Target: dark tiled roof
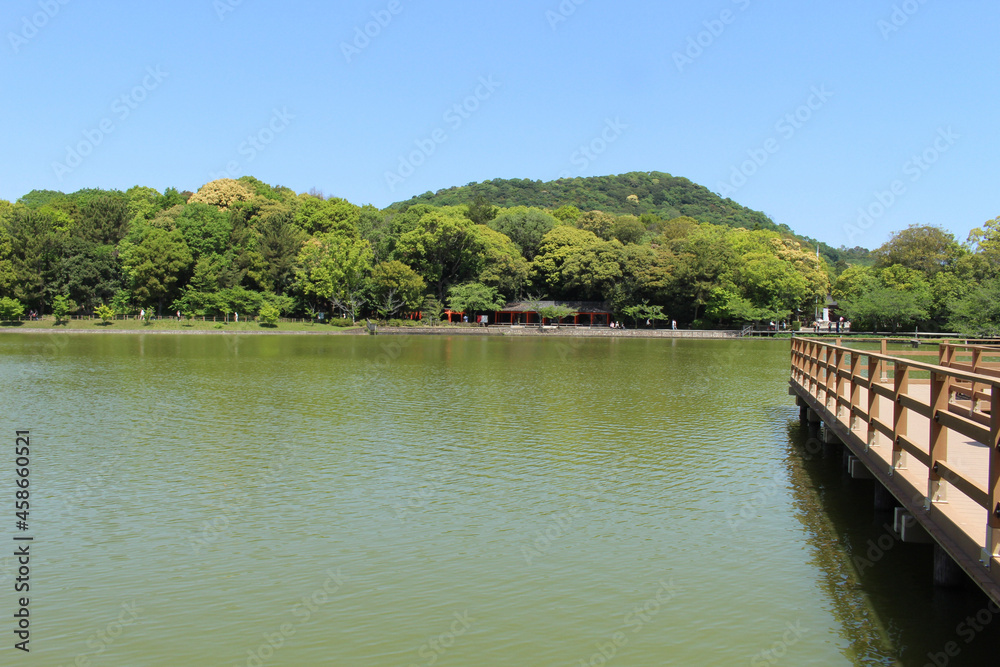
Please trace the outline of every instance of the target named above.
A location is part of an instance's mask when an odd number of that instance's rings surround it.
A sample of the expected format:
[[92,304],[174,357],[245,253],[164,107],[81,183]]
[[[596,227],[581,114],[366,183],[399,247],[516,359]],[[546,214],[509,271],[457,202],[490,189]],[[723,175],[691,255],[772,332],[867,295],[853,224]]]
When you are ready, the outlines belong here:
[[555,306],[565,306],[571,309],[576,313],[608,313],[613,312],[607,303],[587,301],[565,301],[543,300],[545,301],[532,302],[524,301],[512,302],[503,307],[500,312],[537,312],[537,308]]

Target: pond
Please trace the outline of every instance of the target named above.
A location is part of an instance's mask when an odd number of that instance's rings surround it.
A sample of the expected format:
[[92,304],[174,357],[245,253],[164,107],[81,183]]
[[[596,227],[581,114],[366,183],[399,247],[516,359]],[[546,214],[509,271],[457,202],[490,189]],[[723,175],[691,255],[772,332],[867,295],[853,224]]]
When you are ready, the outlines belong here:
[[[924,665],[938,652],[956,664],[991,664],[1000,645],[1000,621],[972,631],[961,623],[987,607],[977,591],[940,591],[930,585],[930,551],[918,545],[886,544],[884,521],[872,508],[871,489],[845,478],[837,461],[821,458],[788,393],[788,341],[464,337],[7,334],[0,337],[3,426],[13,452],[15,430],[30,430],[32,442],[31,650],[23,665],[210,665]],[[1,613],[14,613],[14,558],[0,556]],[[11,464],[0,475],[0,489],[13,495],[14,475]],[[952,641],[961,657],[943,654]],[[15,534],[12,508],[6,540]]]

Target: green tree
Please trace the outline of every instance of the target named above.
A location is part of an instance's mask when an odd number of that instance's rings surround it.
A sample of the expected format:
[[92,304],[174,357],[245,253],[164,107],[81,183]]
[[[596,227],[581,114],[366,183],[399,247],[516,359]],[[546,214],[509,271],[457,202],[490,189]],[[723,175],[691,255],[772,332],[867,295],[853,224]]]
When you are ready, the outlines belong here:
[[529,279],[531,268],[514,243],[507,236],[488,227],[479,225],[477,229],[483,248],[483,258],[482,269],[477,277],[478,281],[497,288],[501,292],[515,296],[519,295]]
[[733,267],[737,253],[726,229],[722,227],[700,224],[686,236],[676,239],[669,244],[676,256],[673,287],[671,291],[672,313],[690,314],[692,320],[698,320],[703,309],[709,302],[715,290],[727,282],[726,277]]
[[1000,269],[1000,215],[996,218],[988,221],[981,227],[972,230],[969,235],[969,244],[974,247],[977,253],[988,261],[993,269]]
[[55,323],[58,324],[68,319],[68,316],[72,307],[68,295],[58,295],[53,299],[52,306],[52,313],[55,318]]
[[450,211],[432,211],[423,215],[413,229],[402,234],[399,239],[397,249],[400,258],[417,271],[432,288],[439,300],[443,299],[449,286],[471,279],[478,275],[483,266],[486,244],[478,226],[463,215]]
[[64,240],[61,246],[60,257],[53,268],[53,288],[60,289],[86,311],[92,310],[97,304],[109,301],[122,286],[121,275],[122,269],[115,247],[110,245],[99,245],[77,237],[72,237]]
[[397,260],[377,264],[372,270],[371,281],[374,303],[380,315],[384,318],[389,319],[402,309],[413,311],[419,309],[424,299],[426,284],[422,277],[411,268]]
[[24,315],[24,307],[19,300],[8,297],[2,297],[0,300],[0,320],[7,322],[17,320]]
[[296,287],[306,299],[319,299],[351,317],[352,322],[356,322],[357,314],[367,301],[368,277],[371,270],[372,253],[369,244],[364,240],[333,234],[322,234],[307,241],[298,255],[296,266]]
[[426,322],[433,324],[439,323],[442,319],[445,308],[444,304],[434,296],[428,296],[425,300],[421,308],[422,312],[421,319]]
[[992,337],[1000,335],[1000,278],[995,278],[976,287],[966,296],[953,305],[953,314],[951,325],[963,334],[982,337]]
[[259,323],[261,326],[272,327],[276,326],[281,314],[277,306],[270,303],[265,303],[260,308],[258,316]]
[[[8,293],[13,289],[17,276],[14,261],[12,256],[13,246],[12,240],[7,230],[6,220],[3,217],[3,210],[0,208],[0,294]],[[0,204],[7,204],[7,202],[0,201]],[[8,211],[13,208],[8,206]]]
[[202,186],[195,194],[188,198],[187,203],[205,203],[226,210],[240,202],[250,202],[254,197],[254,192],[243,183],[232,179],[217,179]]
[[228,216],[218,208],[204,203],[193,203],[183,207],[175,220],[176,227],[180,231],[195,260],[197,260],[204,255],[223,254],[228,250],[230,242],[231,226]]
[[617,241],[603,241],[592,232],[567,226],[558,226],[543,237],[539,253],[534,259],[532,270],[537,284],[542,285],[552,293],[558,293],[569,298],[602,298],[611,293],[613,285],[622,278],[622,245]]
[[926,302],[921,300],[912,292],[890,287],[877,287],[853,299],[840,302],[840,309],[852,323],[852,329],[859,328],[855,325],[870,326],[875,330],[891,328],[894,333],[902,326],[914,323],[926,319],[928,315]]
[[470,313],[494,312],[503,307],[507,301],[494,288],[480,283],[470,282],[453,286],[449,291],[449,306],[452,311]]
[[575,310],[566,305],[546,305],[537,307],[537,311],[540,317],[540,328],[544,320],[549,320],[550,324],[554,321],[558,329],[562,319],[575,314]]
[[623,314],[633,319],[634,324],[638,327],[642,320],[649,320],[654,326],[657,321],[666,320],[662,306],[649,304],[644,302],[644,303],[628,306],[622,310]]
[[291,289],[295,279],[295,266],[297,257],[308,237],[292,223],[291,213],[276,213],[263,217],[258,223],[260,254],[265,264],[263,287],[280,295]]
[[59,218],[49,211],[34,210],[22,205],[16,205],[9,213],[6,220],[6,242],[10,242],[9,269],[13,269],[13,278],[8,289],[9,293],[23,303],[30,305],[40,312],[45,312],[50,297],[64,291],[59,284],[58,268],[62,255],[62,250],[69,233],[61,228]]
[[880,268],[898,265],[921,272],[928,277],[952,264],[962,254],[962,250],[952,234],[939,227],[928,225],[912,225],[906,229],[892,233],[890,240],[872,252],[875,259],[875,267]]
[[140,303],[157,303],[157,314],[162,316],[162,308],[165,300],[177,293],[184,277],[192,264],[192,255],[180,232],[176,230],[169,232],[155,228],[149,228],[138,244],[123,242],[120,251],[124,269],[130,289]]
[[531,261],[537,253],[543,237],[561,223],[557,218],[537,208],[520,206],[501,210],[499,214],[488,223],[489,228],[506,236],[515,244],[526,259]]
[[103,323],[106,324],[110,323],[116,314],[114,309],[104,304],[100,304],[95,310],[95,314],[100,317]]
[[348,236],[358,236],[357,223],[361,210],[358,206],[339,198],[323,199],[308,195],[299,195],[299,204],[294,216],[294,223],[310,235],[333,233]]
[[595,210],[584,213],[576,218],[575,224],[578,228],[592,232],[604,240],[610,240],[613,236],[613,232],[617,223],[617,219],[614,215]]
[[102,194],[89,200],[82,206],[78,223],[75,229],[75,234],[92,243],[99,245],[114,245],[123,239],[128,231],[128,225],[131,217],[129,213],[128,200],[121,192]]
[[611,232],[611,236],[626,245],[640,243],[647,232],[646,226],[636,216],[628,215],[617,218],[612,226]]
[[468,205],[467,216],[473,222],[479,224],[487,224],[495,218],[500,210],[496,207],[491,205],[484,195],[478,193],[473,202]]
[[553,211],[552,215],[564,224],[575,224],[576,219],[581,215],[580,209],[572,205],[564,205]]

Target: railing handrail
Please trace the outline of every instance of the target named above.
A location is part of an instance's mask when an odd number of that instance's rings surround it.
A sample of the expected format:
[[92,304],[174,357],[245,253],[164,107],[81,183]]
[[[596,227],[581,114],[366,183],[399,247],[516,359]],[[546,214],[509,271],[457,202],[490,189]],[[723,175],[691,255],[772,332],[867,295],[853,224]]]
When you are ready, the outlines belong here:
[[1000,378],[963,371],[944,366],[917,361],[875,351],[860,350],[815,339],[797,336],[792,337],[793,342],[800,341],[829,348],[840,351],[894,363],[899,363],[910,368],[953,377],[968,382],[988,385],[1000,389]]

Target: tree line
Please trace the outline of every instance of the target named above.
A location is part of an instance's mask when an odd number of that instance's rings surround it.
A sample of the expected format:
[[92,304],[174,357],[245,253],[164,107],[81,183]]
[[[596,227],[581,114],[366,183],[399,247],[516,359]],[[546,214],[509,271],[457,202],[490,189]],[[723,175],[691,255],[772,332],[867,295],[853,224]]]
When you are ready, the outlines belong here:
[[[885,297],[877,289],[913,291],[886,272],[892,265],[907,268],[908,257],[879,258],[875,267],[836,265],[783,230],[716,225],[683,215],[613,213],[564,205],[553,208],[520,205],[501,208],[482,194],[466,204],[435,205],[414,200],[381,210],[314,192],[303,195],[247,177],[212,181],[194,193],[134,187],[124,192],[89,189],[70,194],[35,190],[14,203],[0,201],[0,293],[2,305],[50,314],[54,307],[84,313],[180,312],[191,317],[232,313],[319,317],[321,312],[351,321],[363,317],[394,318],[417,312],[433,320],[445,309],[490,313],[512,299],[603,300],[621,315],[662,315],[688,326],[706,327],[764,320],[810,319],[815,303],[833,290],[862,316],[868,301]],[[987,227],[975,250],[960,245],[935,272],[961,278],[949,294],[957,295],[969,274],[988,284],[988,250],[995,242],[995,229]],[[933,304],[938,303],[934,286],[947,280],[930,276],[927,280]]]

